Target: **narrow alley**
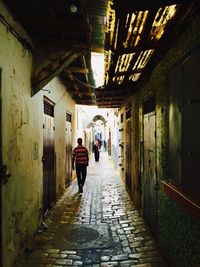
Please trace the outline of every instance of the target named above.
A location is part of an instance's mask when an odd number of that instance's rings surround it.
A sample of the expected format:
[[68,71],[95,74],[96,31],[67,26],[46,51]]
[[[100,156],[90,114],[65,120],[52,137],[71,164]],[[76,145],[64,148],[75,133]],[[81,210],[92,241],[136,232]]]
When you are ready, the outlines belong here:
[[[200,0],[172,0],[44,0],[40,1],[10,0],[0,0],[0,267],[58,267],[75,266],[108,267],[112,266],[165,267],[200,267],[200,125],[198,121],[200,114]],[[88,154],[90,158],[87,179],[84,185]],[[79,151],[80,167],[78,165],[75,151]],[[84,145],[77,149],[78,140]],[[80,183],[79,171],[84,174]],[[77,172],[79,183],[79,194],[77,183]],[[101,158],[98,163],[99,149]]]
[[100,158],[100,162],[95,162],[91,154],[86,182],[84,186],[83,194],[79,194],[76,180],[74,180],[50,212],[45,221],[46,229],[36,235],[25,248],[21,251],[21,255],[14,266],[17,267],[40,267],[83,266],[100,267],[114,266],[129,267],[127,266],[150,267],[162,267],[167,266],[162,257],[158,247],[144,221],[135,208],[132,203],[121,179],[114,168],[111,160],[109,160],[107,152],[101,152]]

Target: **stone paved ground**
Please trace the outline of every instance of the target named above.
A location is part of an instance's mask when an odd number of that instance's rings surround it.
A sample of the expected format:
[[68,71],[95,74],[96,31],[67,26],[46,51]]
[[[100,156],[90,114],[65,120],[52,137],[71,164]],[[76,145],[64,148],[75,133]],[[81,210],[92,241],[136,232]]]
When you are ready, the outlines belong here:
[[[83,194],[78,194],[76,181],[69,187],[50,212],[45,222],[47,229],[36,235],[21,252],[14,267],[56,267],[77,266],[100,267],[120,266],[123,267],[135,266],[140,267],[167,267],[157,246],[143,219],[139,215],[137,211],[132,204],[129,197],[119,176],[116,172],[106,153],[101,154],[100,162],[96,162],[91,158],[88,170],[88,174]],[[30,256],[29,249],[31,250]]]

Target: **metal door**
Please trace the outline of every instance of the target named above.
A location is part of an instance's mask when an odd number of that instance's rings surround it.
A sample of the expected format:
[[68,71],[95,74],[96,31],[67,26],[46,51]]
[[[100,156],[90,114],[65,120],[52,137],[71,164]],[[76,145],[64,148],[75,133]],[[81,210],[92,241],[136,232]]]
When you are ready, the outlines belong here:
[[130,118],[126,120],[126,151],[126,189],[127,189],[130,194],[131,192],[131,163],[132,157],[131,150],[132,146],[131,137],[131,118]]
[[54,119],[53,117],[46,114],[44,114],[43,135],[43,214],[45,215],[49,208],[54,204],[56,196],[56,189],[55,170],[55,159],[54,138]]
[[66,130],[66,163],[65,167],[66,177],[66,186],[70,185],[71,181],[72,173],[72,146],[71,129],[71,114],[67,113]]
[[196,50],[184,63],[182,76],[183,86],[182,116],[182,146],[181,150],[182,172],[182,186],[184,187],[184,191],[188,192],[198,199],[200,199],[200,177],[199,173],[200,157],[200,124],[198,123],[198,119],[200,112],[200,89],[199,91],[200,81],[199,69],[200,65],[200,50]]
[[157,219],[157,190],[156,185],[157,187],[156,172],[156,164],[155,141],[155,112],[152,112],[145,115],[144,114],[143,126],[144,134],[143,132],[144,140],[144,158],[143,189],[143,200],[144,198],[143,205],[144,217],[148,223],[153,232],[156,233]]

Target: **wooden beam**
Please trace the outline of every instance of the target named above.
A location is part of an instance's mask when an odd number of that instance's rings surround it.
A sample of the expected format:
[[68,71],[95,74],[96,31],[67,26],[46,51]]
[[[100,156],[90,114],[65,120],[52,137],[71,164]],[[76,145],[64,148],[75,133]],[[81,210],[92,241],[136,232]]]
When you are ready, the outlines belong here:
[[127,76],[138,73],[142,73],[143,69],[139,68],[137,69],[136,69],[128,71],[122,72],[118,72],[114,73],[112,77],[114,77]]
[[113,89],[110,88],[106,90],[97,89],[95,90],[97,97],[99,96],[103,96],[107,97],[105,96],[119,95],[124,96],[130,91],[131,91],[129,87],[128,89],[122,88],[120,90],[120,86],[118,89],[113,88]]
[[122,100],[122,101],[127,98],[126,97],[124,94],[124,96],[118,95],[114,95],[112,96],[100,96],[102,97],[96,96],[96,101],[98,102],[109,101],[113,101],[118,100],[118,101]]
[[55,65],[51,64],[43,67],[40,71],[37,76],[33,76],[32,79],[32,96],[38,92],[40,90],[49,82],[56,76],[61,72],[68,66],[78,57],[82,54],[73,50],[72,50],[68,52],[67,52],[65,57],[59,62]]
[[117,101],[96,101],[98,105],[108,105],[106,104],[113,105],[120,105],[125,101],[121,101],[115,100]]
[[104,47],[99,47],[99,44],[95,44],[93,43],[91,47],[91,51],[94,52],[104,54],[105,50]]
[[164,6],[181,3],[182,2],[188,2],[188,0],[162,0],[156,1],[138,0],[119,0],[114,2],[114,5],[116,9],[122,12],[128,11],[130,12],[146,10],[150,10],[156,8],[158,8]]
[[22,21],[28,25],[32,27],[38,27],[38,24],[43,27],[51,27],[55,28],[55,26],[61,26],[64,31],[68,31],[69,32],[73,30],[77,30],[81,31],[90,32],[92,31],[92,27],[90,24],[86,23],[81,23],[77,21],[75,21],[66,17],[66,18],[57,17],[45,16],[39,16],[27,15],[21,14],[23,15],[18,16],[20,21]]
[[52,47],[56,47],[58,49],[64,49],[66,52],[66,49],[76,49],[77,53],[78,51],[83,53],[86,51],[90,52],[91,50],[89,45],[88,47],[88,44],[81,42],[80,42],[76,40],[65,40],[55,39],[54,37],[44,36],[46,37],[42,36],[44,37],[37,37],[37,39],[33,41],[37,46],[44,47],[48,46],[47,45],[47,44],[51,44]]
[[[86,68],[87,65],[86,64],[85,56],[82,54],[80,58],[81,58],[81,63],[84,68]],[[85,76],[86,83],[89,83],[88,75],[87,74],[83,75]]]
[[81,89],[87,88],[91,87],[90,86],[84,83],[79,82],[81,81],[76,80],[76,77],[74,76],[75,79],[70,81],[70,83],[72,86],[75,85],[79,87],[77,88],[83,88]]
[[91,100],[92,101],[82,100],[75,100],[76,104],[83,105],[97,105],[96,102]]
[[[82,14],[85,22],[88,24],[89,24],[89,17],[86,6],[86,1],[84,0],[80,0]],[[91,33],[92,31],[88,32],[86,34],[88,44],[91,46]]]
[[64,70],[66,71],[75,72],[73,73],[78,73],[87,74],[89,72],[88,68],[84,67],[77,67],[69,66]]
[[[50,13],[50,14],[52,18],[51,20],[54,21],[54,26],[56,26],[57,29],[60,34],[60,39],[63,40],[65,39],[64,36],[63,26],[62,28],[61,25],[54,19],[56,19],[56,15],[54,5],[52,1],[53,0],[47,0],[47,6],[49,7]],[[50,26],[52,30],[52,28],[53,26]],[[42,25],[44,24],[39,24]],[[49,26],[48,27],[49,29]]]
[[148,38],[152,28],[153,23],[157,13],[158,9],[159,8],[155,8],[155,9],[150,11],[149,13],[148,11],[148,15],[145,23],[144,29],[141,36],[141,43],[144,44],[146,43],[146,40],[150,39]]
[[118,104],[120,105],[116,105],[112,104],[114,105],[110,104],[106,104],[102,105],[103,104],[98,105],[100,104],[97,104],[98,108],[119,108],[123,105]]
[[81,96],[94,96],[95,95],[94,92],[84,92],[79,90]]
[[152,49],[156,49],[160,44],[160,43],[159,39],[158,41],[152,40],[153,41],[146,40],[144,44],[144,41],[143,43],[139,43],[139,44],[133,47],[124,48],[117,50],[119,51],[114,52],[119,55],[135,53],[139,51],[143,51]]

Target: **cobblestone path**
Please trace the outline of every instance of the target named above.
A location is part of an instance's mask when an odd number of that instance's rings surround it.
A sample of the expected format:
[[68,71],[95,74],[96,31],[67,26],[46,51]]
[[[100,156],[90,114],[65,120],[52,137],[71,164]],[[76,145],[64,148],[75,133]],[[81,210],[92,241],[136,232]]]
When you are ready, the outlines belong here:
[[106,153],[101,154],[100,162],[96,162],[91,158],[83,194],[77,194],[78,189],[76,181],[72,183],[49,213],[45,221],[44,229],[33,238],[21,252],[14,267],[56,267],[77,266],[100,267],[118,266],[123,267],[135,266],[140,267],[167,267],[156,243],[142,218],[134,207],[130,200],[129,196],[125,190],[123,183],[113,166]]

